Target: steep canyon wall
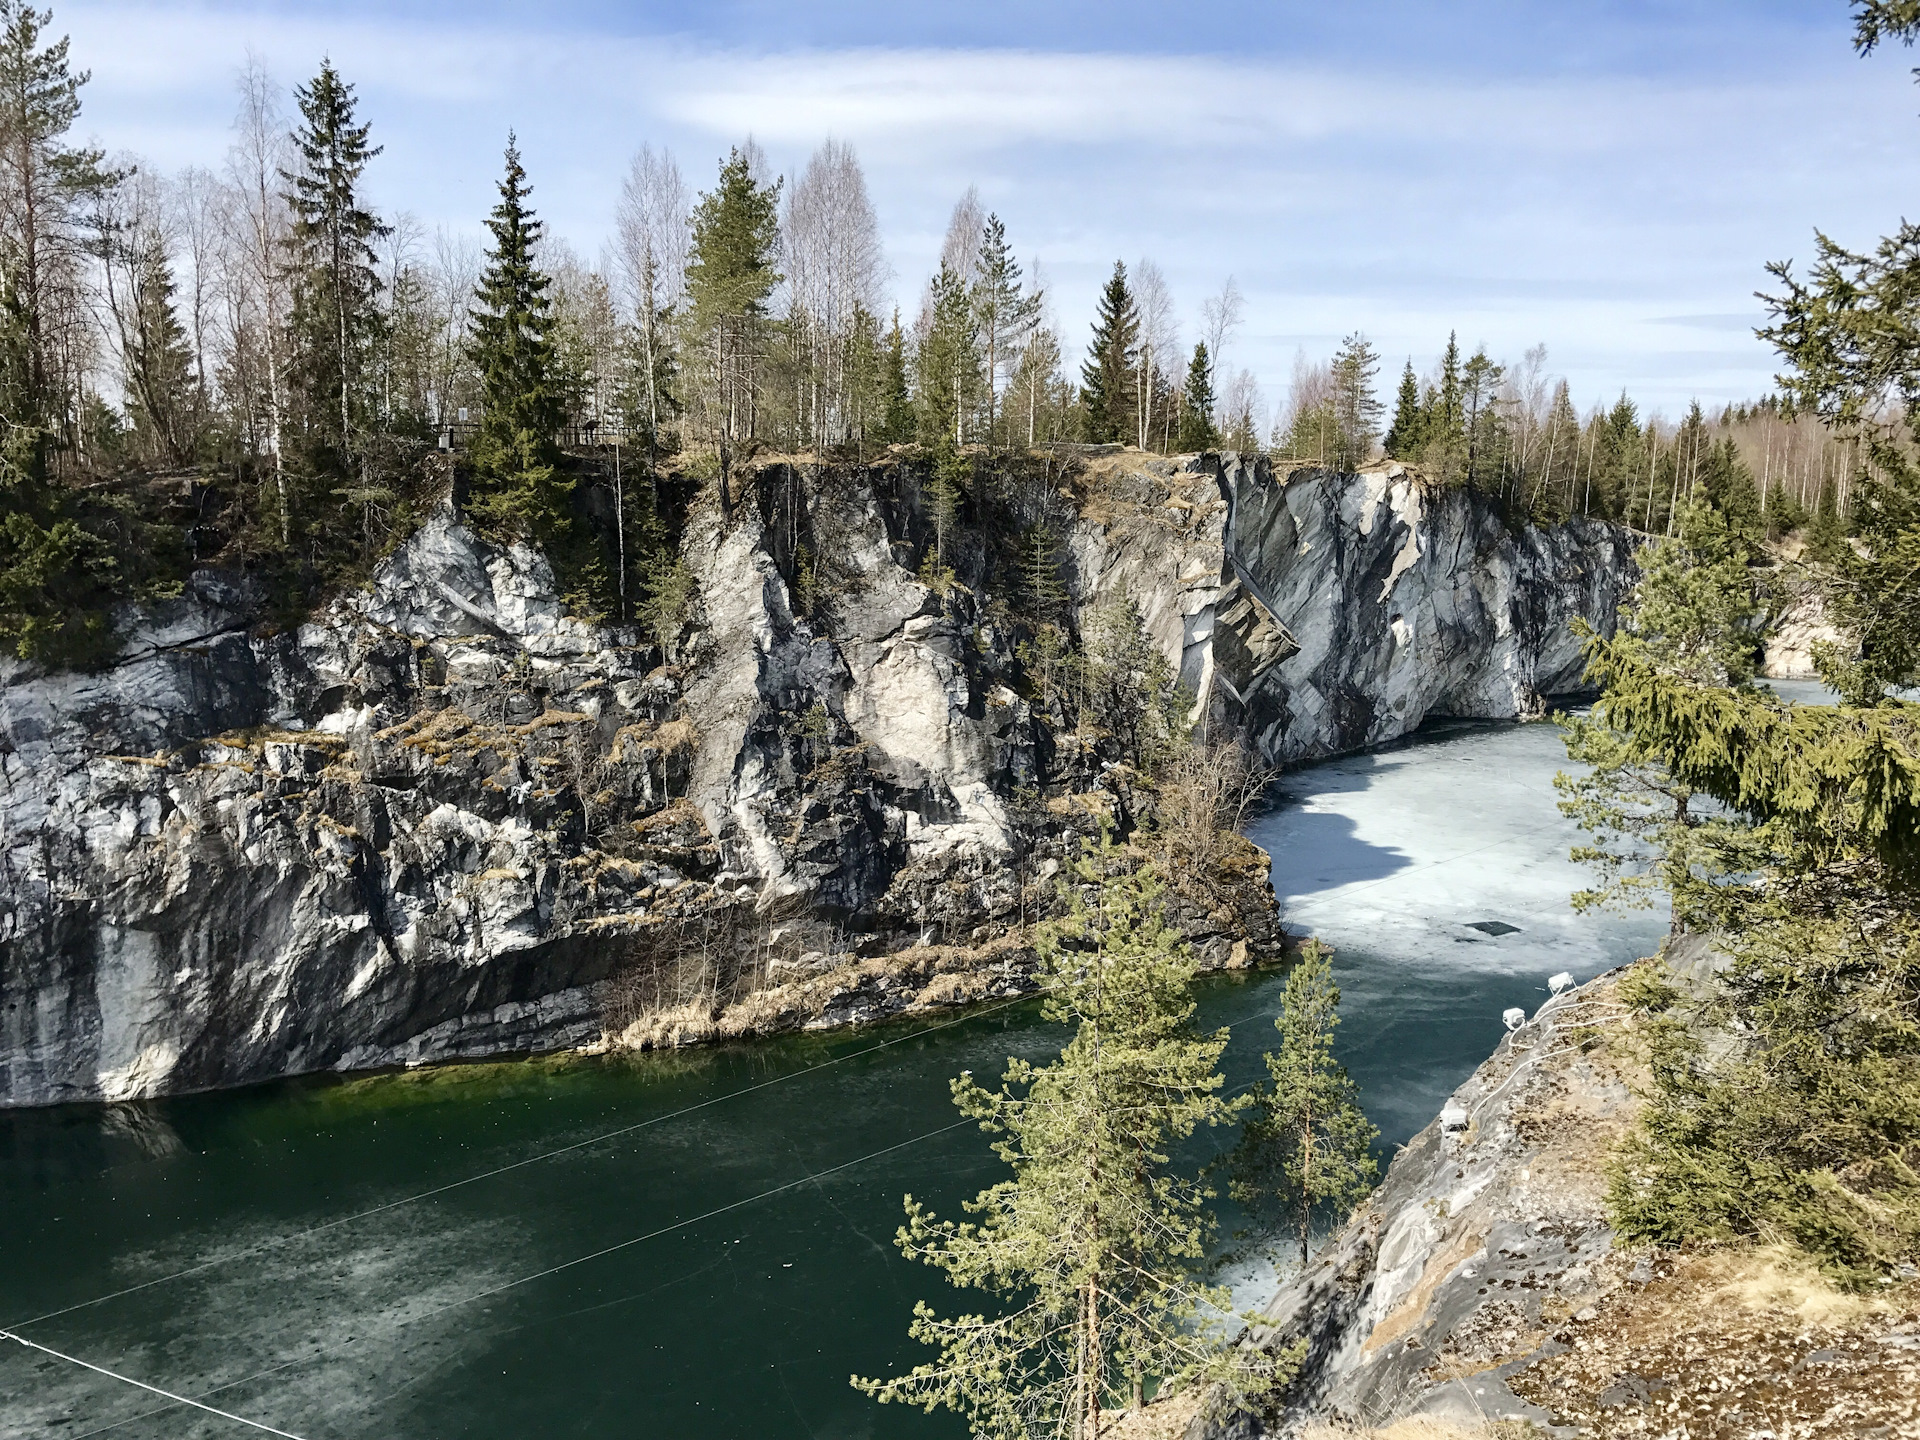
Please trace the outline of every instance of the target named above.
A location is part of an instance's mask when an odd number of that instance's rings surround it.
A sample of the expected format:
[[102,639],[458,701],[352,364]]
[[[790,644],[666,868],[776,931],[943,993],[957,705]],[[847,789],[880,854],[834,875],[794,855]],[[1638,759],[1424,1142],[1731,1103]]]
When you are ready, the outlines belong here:
[[[892,464],[855,468],[768,466],[736,524],[696,502],[681,545],[698,591],[679,643],[664,657],[632,631],[569,618],[544,559],[525,548],[485,545],[446,507],[380,566],[369,587],[337,598],[297,630],[269,631],[246,590],[214,572],[196,575],[182,598],[131,622],[119,661],[90,675],[0,668],[0,1105],[133,1098],[304,1073],[572,1046],[599,1036],[620,977],[672,973],[685,990],[688,957],[702,956],[716,994],[750,962],[769,974],[936,946],[971,954],[1018,930],[1088,828],[1130,804],[1126,767],[1066,748],[1031,701],[1007,617],[966,584],[930,589],[919,566],[926,520],[911,470]],[[1607,627],[1631,566],[1627,536],[1595,523],[1512,531],[1486,502],[1397,471],[1281,476],[1232,456],[1166,460],[1132,453],[1077,461],[1065,480],[1070,587],[1083,605],[1125,590],[1195,692],[1207,727],[1245,727],[1267,758],[1286,763],[1394,739],[1433,714],[1516,717],[1579,678],[1574,615]],[[1212,964],[1276,949],[1270,892],[1258,883],[1227,903],[1184,905],[1176,919]],[[875,1013],[854,995],[830,1002],[808,1024]]]

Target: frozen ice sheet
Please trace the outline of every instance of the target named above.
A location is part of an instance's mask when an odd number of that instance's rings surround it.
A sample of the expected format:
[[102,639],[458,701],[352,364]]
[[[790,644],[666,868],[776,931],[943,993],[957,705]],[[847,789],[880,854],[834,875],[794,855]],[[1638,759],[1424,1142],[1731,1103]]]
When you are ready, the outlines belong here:
[[1547,998],[1547,977],[1565,969],[1581,980],[1655,950],[1666,927],[1665,909],[1577,915],[1568,901],[1591,877],[1568,857],[1582,833],[1558,811],[1552,776],[1568,766],[1558,726],[1454,724],[1429,730],[1402,747],[1330,761],[1284,777],[1276,806],[1249,825],[1248,834],[1269,851],[1283,922],[1296,933],[1315,935],[1332,946],[1343,995],[1341,1051],[1386,1142],[1402,1143],[1432,1118],[1445,1098],[1499,1042],[1502,1010],[1518,1004],[1530,1012]]

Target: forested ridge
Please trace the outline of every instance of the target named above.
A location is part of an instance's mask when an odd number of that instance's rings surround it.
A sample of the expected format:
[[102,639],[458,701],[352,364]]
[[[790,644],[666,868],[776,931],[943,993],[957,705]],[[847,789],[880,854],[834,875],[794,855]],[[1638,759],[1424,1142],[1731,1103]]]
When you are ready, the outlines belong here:
[[1375,349],[1357,333],[1324,365],[1301,360],[1272,415],[1251,372],[1227,366],[1245,303],[1232,277],[1199,307],[1196,343],[1185,348],[1168,284],[1153,262],[1115,263],[1075,366],[1040,272],[971,189],[955,207],[939,264],[909,314],[889,302],[878,220],[854,151],[828,140],[795,177],[775,176],[751,139],[734,149],[698,192],[670,154],[643,145],[619,189],[614,242],[595,265],[544,229],[510,135],[483,245],[372,206],[369,181],[384,148],[351,83],[328,62],[288,95],[256,64],[241,75],[231,146],[218,166],[169,175],[77,142],[86,77],[46,11],[0,2],[0,190],[7,200],[0,244],[1,644],[29,660],[86,664],[109,653],[116,605],[166,595],[195,567],[218,564],[250,575],[275,614],[294,619],[328,590],[356,582],[451,488],[487,534],[531,538],[551,555],[578,612],[670,628],[688,585],[676,559],[672,496],[711,483],[730,514],[746,467],[773,453],[861,461],[900,446],[924,474],[939,571],[953,522],[992,523],[976,503],[975,472],[1048,442],[1122,443],[1158,451],[1265,450],[1286,461],[1350,469],[1381,453],[1498,497],[1517,521],[1595,514],[1665,535],[1702,492],[1752,530],[1778,536],[1810,523],[1826,550],[1848,529],[1861,453],[1830,427],[1769,400],[1668,423],[1622,397],[1581,414],[1537,347],[1512,366],[1449,342],[1424,379],[1408,361],[1389,402]]

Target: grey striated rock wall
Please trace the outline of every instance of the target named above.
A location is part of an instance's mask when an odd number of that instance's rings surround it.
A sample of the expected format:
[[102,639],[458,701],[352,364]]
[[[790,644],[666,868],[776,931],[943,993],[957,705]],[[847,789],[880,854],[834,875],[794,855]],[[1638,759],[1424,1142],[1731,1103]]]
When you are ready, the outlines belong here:
[[1569,623],[1578,617],[1610,634],[1619,603],[1635,578],[1631,532],[1600,522],[1580,519],[1551,528],[1511,527],[1488,499],[1460,489],[1436,490],[1396,464],[1349,476],[1300,471],[1283,483],[1262,466],[1227,465],[1222,483],[1230,509],[1226,550],[1234,582],[1215,609],[1224,622],[1211,647],[1214,694],[1230,715],[1247,725],[1267,757],[1282,764],[1362,748],[1403,736],[1429,717],[1518,718],[1540,713],[1543,697],[1579,689],[1583,666],[1581,642]]
[[[686,999],[683,957],[698,951],[715,994],[746,965],[994,944],[1023,921],[1092,814],[1034,798],[1103,788],[1116,814],[1132,805],[1126,773],[1093,753],[1064,758],[1027,702],[1005,614],[965,584],[937,596],[915,569],[926,528],[910,473],[886,465],[853,470],[769,467],[734,527],[696,503],[682,543],[698,592],[680,641],[665,658],[633,633],[567,618],[543,558],[484,545],[444,509],[381,566],[367,589],[340,597],[296,631],[266,632],[251,596],[214,573],[197,575],[181,599],[134,623],[118,663],[86,676],[0,665],[0,1105],[125,1098],[239,1084],[310,1070],[402,1064],[575,1045],[602,1033],[610,976],[653,978],[657,1000]],[[1467,496],[1428,497],[1407,475],[1273,477],[1264,465],[1124,455],[1073,479],[1072,570],[1082,603],[1127,589],[1217,725],[1251,724],[1269,757],[1292,761],[1394,738],[1433,713],[1515,716],[1578,674],[1568,615],[1608,622],[1625,567],[1626,542],[1597,525],[1512,534]],[[1273,916],[1252,902],[1184,918],[1210,964],[1275,948]]]

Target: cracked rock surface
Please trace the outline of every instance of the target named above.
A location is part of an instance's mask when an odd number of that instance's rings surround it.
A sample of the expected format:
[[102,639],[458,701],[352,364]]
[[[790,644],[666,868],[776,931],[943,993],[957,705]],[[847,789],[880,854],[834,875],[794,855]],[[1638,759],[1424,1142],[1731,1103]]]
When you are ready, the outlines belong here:
[[[1547,1434],[1757,1440],[1762,1436],[1920,1435],[1920,1282],[1911,1279],[1869,1298],[1840,1294],[1807,1263],[1768,1249],[1686,1254],[1618,1246],[1605,1210],[1608,1153],[1637,1117],[1636,1089],[1647,1082],[1631,1039],[1632,1019],[1612,972],[1551,1000],[1503,1042],[1426,1129],[1396,1155],[1380,1188],[1263,1310],[1251,1344],[1306,1344],[1302,1370],[1274,1411],[1250,1415],[1209,1395],[1185,1430],[1186,1440],[1239,1440],[1310,1433],[1370,1433],[1411,1417],[1430,1417],[1474,1433],[1503,1420]],[[1673,971],[1683,982],[1703,983],[1714,961],[1703,945],[1678,945]]]
[[[541,555],[484,543],[444,507],[355,590],[292,630],[267,630],[255,597],[220,573],[195,574],[179,599],[131,620],[116,663],[82,675],[0,661],[0,1105],[123,1099],[248,1083],[298,1072],[392,1066],[597,1042],[625,977],[674,972],[681,990],[648,1001],[675,1013],[696,1001],[684,960],[700,955],[711,983],[702,1019],[669,1025],[658,1044],[715,1033],[720,982],[791,994],[734,1017],[744,1031],[857,1020],[1017,989],[1027,971],[1006,946],[1052,892],[1052,876],[1105,815],[1128,819],[1142,802],[1124,768],[1095,750],[1069,756],[1025,698],[1011,640],[980,593],[934,594],[916,574],[926,521],[906,466],[766,467],[733,526],[697,502],[681,547],[698,592],[680,640],[665,657],[633,631],[570,618]],[[1263,462],[1126,454],[1072,479],[1071,588],[1082,606],[1124,590],[1222,724],[1249,724],[1268,758],[1290,762],[1398,737],[1429,714],[1520,715],[1578,673],[1568,616],[1608,626],[1627,563],[1624,537],[1594,525],[1509,533],[1479,500],[1429,493],[1407,473],[1273,475]],[[1178,920],[1209,966],[1257,963],[1281,947],[1263,868],[1247,865],[1228,899],[1184,905]],[[827,599],[801,604],[799,534]]]

